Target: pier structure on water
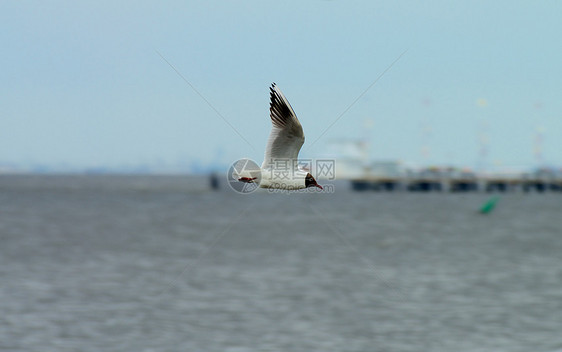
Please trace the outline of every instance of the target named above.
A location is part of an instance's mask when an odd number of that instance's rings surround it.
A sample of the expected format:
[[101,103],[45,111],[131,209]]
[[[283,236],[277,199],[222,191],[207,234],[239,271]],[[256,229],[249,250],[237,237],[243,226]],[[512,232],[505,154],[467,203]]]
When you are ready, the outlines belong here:
[[368,191],[391,192],[397,191],[420,192],[424,193],[429,192],[496,192],[500,193],[509,192],[535,192],[539,193],[550,192],[562,192],[562,171],[557,171],[550,169],[539,169],[533,172],[507,173],[477,173],[467,170],[451,168],[426,168],[418,171],[400,170],[396,162],[391,168],[391,163],[385,163],[383,168],[370,169],[359,177],[350,178],[352,189],[356,191]]
[[[336,168],[336,179],[350,180],[352,189],[356,191],[395,192],[403,191],[408,192],[490,192],[522,192],[527,193],[562,192],[562,167],[544,167],[511,169],[496,169],[476,172],[468,168],[462,168],[449,166],[441,167],[417,167],[394,160],[372,161],[369,154],[368,139],[363,140],[337,140],[332,142],[332,147],[339,152],[334,158],[337,162]],[[538,159],[537,165],[541,164],[542,159]]]

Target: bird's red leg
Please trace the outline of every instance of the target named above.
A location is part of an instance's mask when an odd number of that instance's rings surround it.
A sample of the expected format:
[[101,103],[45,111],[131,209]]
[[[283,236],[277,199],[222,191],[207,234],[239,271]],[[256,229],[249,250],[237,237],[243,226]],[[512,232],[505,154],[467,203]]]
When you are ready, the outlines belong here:
[[246,177],[242,177],[237,180],[243,182],[248,183],[252,183],[254,182],[252,181],[257,179],[257,177],[252,178]]

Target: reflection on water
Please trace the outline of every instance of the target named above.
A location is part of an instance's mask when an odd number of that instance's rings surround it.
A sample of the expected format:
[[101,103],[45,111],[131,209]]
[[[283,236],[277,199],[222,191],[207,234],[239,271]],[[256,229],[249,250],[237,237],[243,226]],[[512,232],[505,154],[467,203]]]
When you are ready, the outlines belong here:
[[551,351],[562,348],[562,224],[560,195],[509,194],[502,197],[491,215],[477,214],[487,194],[362,194],[349,192],[345,184],[337,184],[334,194],[267,194],[238,195],[225,189],[218,192],[207,191],[208,180],[183,177],[34,176],[28,177],[4,176],[0,178],[0,349],[12,351],[373,351]]

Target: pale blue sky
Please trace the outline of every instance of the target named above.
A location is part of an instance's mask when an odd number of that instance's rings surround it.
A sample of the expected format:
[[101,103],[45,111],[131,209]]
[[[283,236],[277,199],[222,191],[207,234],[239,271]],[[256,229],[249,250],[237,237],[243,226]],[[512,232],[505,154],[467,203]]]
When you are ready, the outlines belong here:
[[[189,164],[193,160],[227,163],[243,156],[261,161],[270,126],[268,114],[268,86],[276,81],[297,112],[307,136],[302,157],[325,155],[326,144],[334,139],[371,137],[373,158],[473,166],[477,164],[482,120],[487,120],[489,164],[534,165],[533,142],[537,126],[544,126],[543,159],[550,164],[562,167],[562,36],[562,2],[495,1],[308,1],[302,2],[240,1],[170,2],[124,1],[6,1],[0,2],[0,164],[37,164],[87,167],[150,164],[166,167]],[[309,150],[309,145],[406,49],[407,53]],[[160,52],[255,148],[248,146],[156,53]],[[363,126],[365,118],[373,119],[373,129],[367,133]],[[485,97],[488,107],[477,107],[476,100]],[[426,145],[431,150],[424,160],[421,150]],[[423,126],[431,127],[431,135],[423,133]]]

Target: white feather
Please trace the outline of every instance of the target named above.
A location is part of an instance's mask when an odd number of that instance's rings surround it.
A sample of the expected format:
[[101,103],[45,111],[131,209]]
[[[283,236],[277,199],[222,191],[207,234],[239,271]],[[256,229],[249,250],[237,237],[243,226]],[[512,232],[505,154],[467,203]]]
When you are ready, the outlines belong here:
[[270,89],[270,115],[272,123],[272,127],[265,152],[265,157],[262,165],[262,169],[272,168],[279,163],[288,161],[292,163],[293,167],[296,169],[299,151],[304,143],[305,139],[302,127],[293,109],[281,91],[274,83]]

